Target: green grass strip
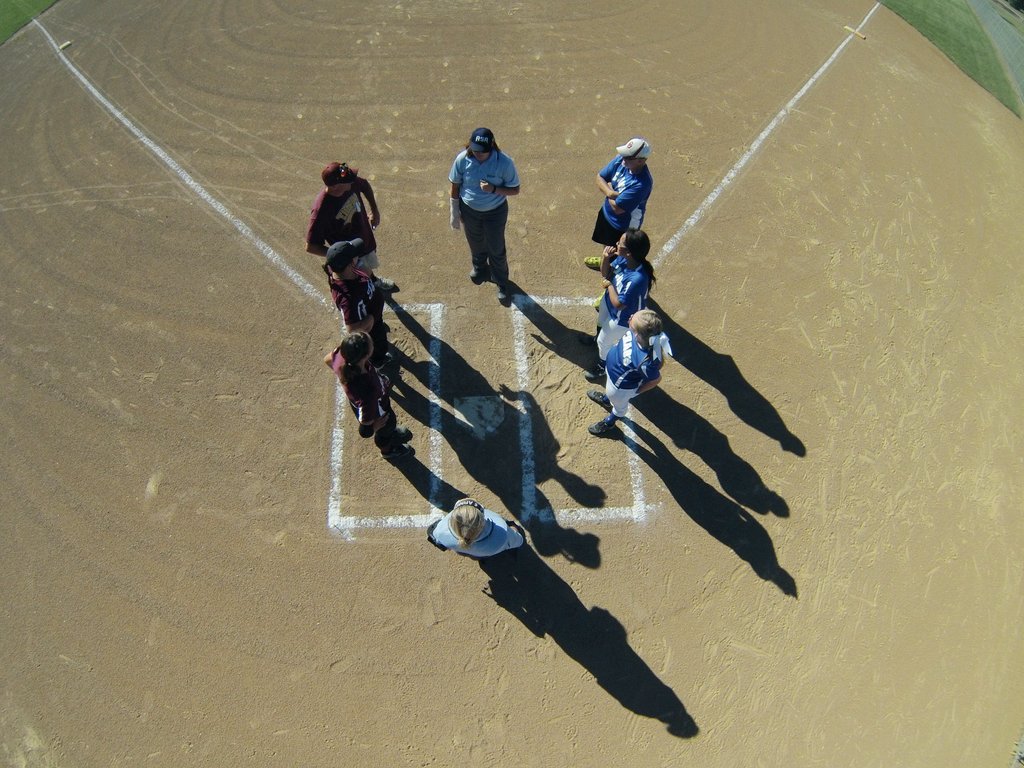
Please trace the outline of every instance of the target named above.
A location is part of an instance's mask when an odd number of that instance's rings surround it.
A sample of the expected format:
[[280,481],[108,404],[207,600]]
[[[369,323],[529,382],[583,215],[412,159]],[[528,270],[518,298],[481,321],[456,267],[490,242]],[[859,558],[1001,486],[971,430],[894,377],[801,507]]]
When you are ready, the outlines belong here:
[[0,45],[27,23],[53,4],[57,0],[0,0]]
[[884,5],[903,18],[929,40],[966,74],[991,93],[1002,103],[1017,115],[1021,116],[1021,106],[991,42],[974,13],[964,0],[882,0]]

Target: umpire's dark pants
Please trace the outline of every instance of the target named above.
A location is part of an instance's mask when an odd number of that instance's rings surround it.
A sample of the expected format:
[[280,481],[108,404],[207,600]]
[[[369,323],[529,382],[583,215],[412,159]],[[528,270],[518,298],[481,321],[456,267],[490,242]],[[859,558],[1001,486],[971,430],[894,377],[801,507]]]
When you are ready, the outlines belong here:
[[460,208],[464,230],[471,253],[473,267],[478,270],[489,266],[495,283],[502,285],[507,283],[509,274],[505,240],[505,232],[509,207],[507,201],[491,211],[476,211],[460,200]]

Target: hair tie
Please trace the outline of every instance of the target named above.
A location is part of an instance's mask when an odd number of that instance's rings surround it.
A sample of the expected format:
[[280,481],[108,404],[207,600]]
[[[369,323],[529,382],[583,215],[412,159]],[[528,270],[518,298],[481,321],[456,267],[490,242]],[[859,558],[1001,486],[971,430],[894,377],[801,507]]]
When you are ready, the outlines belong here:
[[661,361],[663,354],[674,357],[669,341],[666,335],[662,332],[655,335],[648,340],[651,347],[654,358]]

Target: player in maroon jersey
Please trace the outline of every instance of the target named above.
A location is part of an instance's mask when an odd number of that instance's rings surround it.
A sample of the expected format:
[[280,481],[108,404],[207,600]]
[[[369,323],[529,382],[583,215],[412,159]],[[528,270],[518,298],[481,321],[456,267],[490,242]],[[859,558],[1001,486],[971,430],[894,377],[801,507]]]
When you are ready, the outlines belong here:
[[387,327],[383,320],[384,297],[381,291],[377,289],[370,273],[357,266],[359,256],[363,247],[362,241],[357,238],[350,241],[341,241],[333,244],[327,251],[327,261],[324,266],[334,303],[341,313],[348,333],[363,331],[370,335],[374,343],[372,363],[377,366],[384,366],[394,359],[389,350],[390,345],[387,336]]
[[370,335],[363,331],[357,331],[346,336],[338,347],[324,358],[324,363],[336,373],[359,423],[359,434],[363,437],[373,436],[375,444],[385,459],[392,460],[414,454],[414,449],[407,444],[412,438],[411,430],[403,426],[397,426],[397,420],[390,401],[391,381],[371,363],[375,343]]
[[323,168],[321,176],[324,186],[313,203],[306,234],[306,251],[324,258],[330,245],[343,240],[361,239],[363,245],[357,265],[370,274],[378,290],[391,292],[399,290],[394,281],[376,276],[374,272],[380,265],[374,231],[380,223],[380,213],[372,187],[367,180],[359,176],[358,171],[344,163],[332,162]]

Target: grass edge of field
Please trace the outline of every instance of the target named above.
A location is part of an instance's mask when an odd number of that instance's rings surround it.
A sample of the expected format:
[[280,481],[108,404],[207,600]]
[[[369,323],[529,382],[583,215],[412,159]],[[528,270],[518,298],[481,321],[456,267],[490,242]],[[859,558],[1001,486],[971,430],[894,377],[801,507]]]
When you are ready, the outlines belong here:
[[54,4],[58,0],[10,0],[6,3],[0,3],[0,45],[5,42],[37,16]]
[[1020,102],[992,42],[966,0],[881,0],[882,4],[917,30],[969,77],[990,93],[1018,117],[1024,117],[1024,106]]

